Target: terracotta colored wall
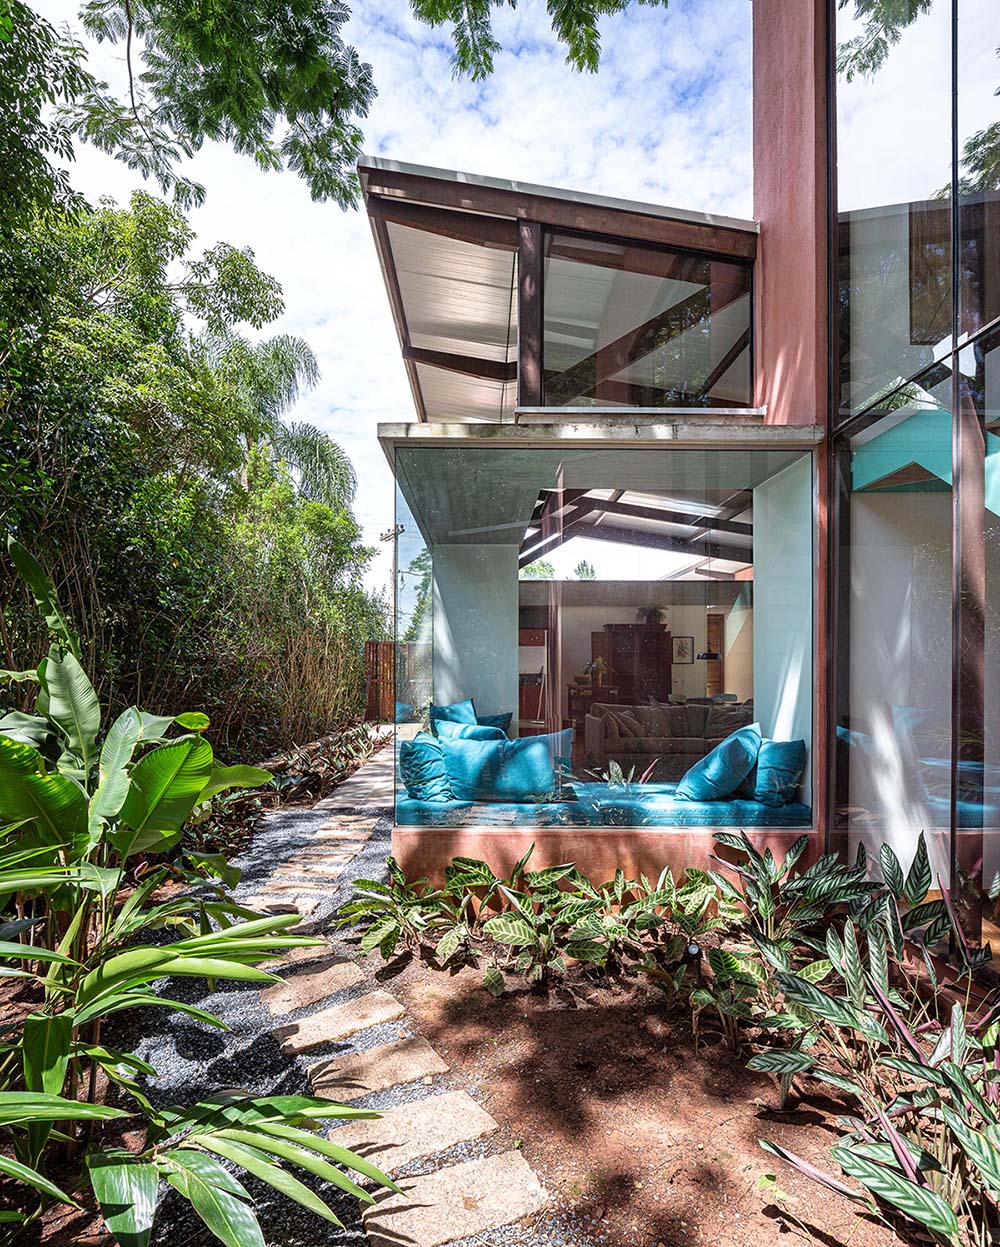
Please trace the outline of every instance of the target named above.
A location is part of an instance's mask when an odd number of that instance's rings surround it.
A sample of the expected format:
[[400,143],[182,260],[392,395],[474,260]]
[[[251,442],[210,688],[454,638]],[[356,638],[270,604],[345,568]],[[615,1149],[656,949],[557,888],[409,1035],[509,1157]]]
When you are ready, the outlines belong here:
[[762,227],[755,277],[755,343],[757,366],[756,403],[767,406],[767,423],[796,424],[826,423],[827,387],[827,313],[826,0],[753,0],[753,100],[754,214]]

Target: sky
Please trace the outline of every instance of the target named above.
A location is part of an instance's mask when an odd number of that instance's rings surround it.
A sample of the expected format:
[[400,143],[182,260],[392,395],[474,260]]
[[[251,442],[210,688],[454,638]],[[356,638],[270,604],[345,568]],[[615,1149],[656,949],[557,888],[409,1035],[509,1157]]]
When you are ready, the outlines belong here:
[[[598,75],[583,75],[567,66],[540,0],[494,8],[495,31],[503,47],[493,78],[482,84],[454,77],[448,33],[414,21],[404,0],[356,0],[345,36],[372,66],[379,94],[364,125],[366,153],[410,162],[744,217],[752,216],[750,109],[750,0],[671,0],[669,8],[639,6],[602,24],[603,63]],[[262,174],[251,161],[216,145],[204,147],[186,171],[207,188],[207,200],[191,217],[201,247],[220,241],[253,248],[258,265],[282,283],[286,313],[262,332],[299,334],[311,344],[321,365],[321,382],[288,415],[320,426],[342,444],[355,465],[359,483],[356,511],[369,545],[393,524],[393,482],[376,436],[376,424],[416,418],[365,212],[311,202],[306,185],[292,172]],[[104,194],[124,203],[142,180],[111,158],[80,145],[70,176],[91,201]],[[114,87],[124,82],[121,47],[96,47],[91,67]],[[51,22],[79,27],[76,4],[46,0],[37,6]],[[391,585],[391,548],[384,544],[367,577],[370,588]]]

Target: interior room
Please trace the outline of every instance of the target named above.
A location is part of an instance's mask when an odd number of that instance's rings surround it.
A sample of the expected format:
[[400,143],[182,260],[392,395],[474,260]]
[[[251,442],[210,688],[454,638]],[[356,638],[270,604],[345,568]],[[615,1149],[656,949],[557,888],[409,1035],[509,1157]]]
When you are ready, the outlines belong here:
[[[662,825],[697,817],[700,825],[811,825],[812,770],[813,466],[808,452],[779,450],[496,449],[445,445],[397,448],[399,711],[401,737],[410,734],[437,708],[473,702],[477,718],[505,719],[508,737],[559,740],[560,800],[514,812],[515,820],[544,822],[581,816],[577,807],[595,795],[618,798],[613,816]],[[743,728],[771,741],[796,742],[801,754],[788,799],[773,807],[753,800],[753,783],[727,801],[683,804],[679,799],[687,772]],[[604,807],[586,821],[612,816]]]

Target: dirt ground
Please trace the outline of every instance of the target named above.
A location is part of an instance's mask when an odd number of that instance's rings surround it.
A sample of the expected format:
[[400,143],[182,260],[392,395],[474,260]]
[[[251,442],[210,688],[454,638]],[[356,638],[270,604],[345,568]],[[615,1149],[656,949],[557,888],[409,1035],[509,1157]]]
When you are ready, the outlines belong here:
[[704,1243],[719,1247],[765,1247],[798,1241],[836,1247],[882,1247],[902,1241],[889,1227],[863,1216],[846,1200],[814,1184],[759,1149],[762,1136],[839,1175],[827,1152],[839,1132],[834,1116],[846,1107],[822,1095],[792,1101],[779,1113],[776,1084],[770,1076],[752,1074],[706,1022],[696,1055],[687,1008],[667,1009],[665,999],[641,987],[620,992],[590,989],[586,999],[546,998],[523,990],[494,1000],[480,986],[480,973],[467,968],[451,976],[414,961],[392,978],[391,989],[406,1006],[419,1030],[452,1066],[451,1084],[468,1087],[519,1142],[526,1158],[578,1224],[607,1247],[683,1247]]

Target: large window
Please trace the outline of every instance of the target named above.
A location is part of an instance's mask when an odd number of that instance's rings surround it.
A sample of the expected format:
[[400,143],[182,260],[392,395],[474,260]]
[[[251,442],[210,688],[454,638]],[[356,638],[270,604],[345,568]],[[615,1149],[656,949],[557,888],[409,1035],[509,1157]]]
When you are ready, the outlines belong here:
[[[454,782],[450,793],[429,791],[408,767],[415,749],[402,746],[396,820],[404,824],[467,824],[810,827],[812,820],[812,613],[814,561],[812,456],[794,450],[498,449],[443,446],[396,450],[401,548],[418,549],[420,594],[404,585],[397,635],[407,663],[418,600],[433,603],[429,619],[432,679],[427,705],[415,694],[401,736],[412,737],[417,726],[439,734],[444,761]],[[713,787],[690,777],[708,755],[735,736],[728,765]],[[550,782],[539,783],[537,761],[545,749],[551,754]]]
[[837,370],[835,375],[833,464],[838,503],[835,823],[851,837],[890,842],[906,865],[924,831],[940,881],[950,888],[970,939],[996,938],[1000,884],[1000,720],[997,715],[1000,471],[1000,397],[1000,69],[996,0],[931,0],[889,16],[891,37],[879,40],[851,3],[837,7],[837,228],[834,239]]
[[750,266],[700,255],[615,240],[549,232],[545,241],[543,362],[545,406],[726,407],[751,404]]

